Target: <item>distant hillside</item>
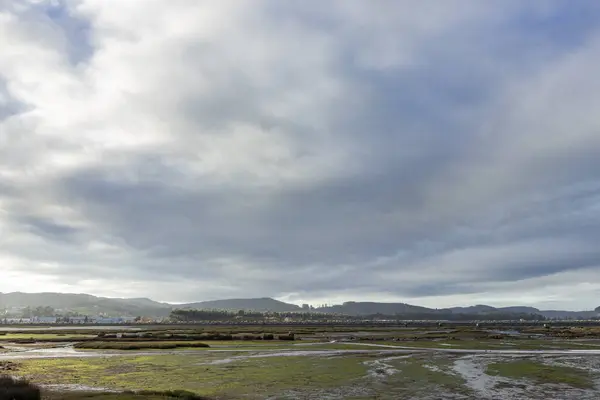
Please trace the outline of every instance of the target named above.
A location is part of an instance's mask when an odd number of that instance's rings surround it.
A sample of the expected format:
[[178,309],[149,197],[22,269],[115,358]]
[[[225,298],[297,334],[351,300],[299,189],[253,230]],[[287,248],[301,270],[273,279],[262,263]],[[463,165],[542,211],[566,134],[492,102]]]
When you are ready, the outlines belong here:
[[448,309],[455,313],[479,315],[487,315],[500,313],[515,314],[537,314],[550,319],[585,319],[595,317],[597,313],[593,311],[573,311],[551,310],[542,310],[532,307],[521,306],[503,307],[497,308],[485,305],[476,305],[478,306],[462,307],[456,307]]
[[449,310],[453,313],[466,314],[481,314],[493,312],[497,311],[497,309],[493,307],[486,305],[474,305],[476,306],[460,307],[454,307],[447,309]]
[[520,306],[502,307],[498,308],[487,305],[474,305],[476,306],[458,307],[454,307],[447,309],[454,313],[466,314],[481,315],[496,313],[503,313],[526,314],[539,314],[540,310],[536,308],[530,307]]
[[540,314],[547,318],[552,319],[582,319],[593,318],[597,316],[597,313],[593,311],[573,311],[551,310],[541,310]]
[[424,307],[411,305],[403,303],[389,303],[367,302],[346,302],[341,305],[337,305],[326,307],[317,308],[315,311],[327,313],[335,313],[355,316],[380,314],[387,315],[406,314],[429,313],[435,313],[436,310]]
[[6,294],[0,293],[0,308],[7,308],[48,306],[58,310],[62,309],[77,312],[84,314],[95,314],[104,313],[112,315],[125,315],[134,316],[141,315],[164,316],[169,315],[171,308],[170,304],[156,302],[149,299],[123,299],[98,297],[86,294],[44,293],[27,293],[15,292]]
[[229,299],[209,301],[177,305],[176,308],[189,309],[207,309],[236,310],[258,311],[262,312],[267,311],[279,312],[300,311],[300,307],[296,305],[283,302],[270,298],[252,298],[248,299]]
[[504,312],[518,313],[533,314],[539,314],[541,311],[538,309],[533,307],[519,306],[514,306],[510,307],[502,307],[497,309]]
[[[59,310],[66,310],[87,315],[95,315],[103,313],[113,316],[148,316],[157,317],[168,316],[174,308],[191,309],[232,310],[287,312],[301,312],[306,311],[298,306],[266,297],[262,298],[230,299],[198,302],[178,305],[157,302],[147,298],[111,298],[99,297],[85,294],[45,293],[15,293],[0,294],[0,310],[7,309],[49,307]],[[351,316],[376,315],[401,316],[408,318],[445,319],[461,314],[461,318],[513,318],[520,318],[536,314],[551,319],[584,319],[597,317],[600,312],[600,306],[593,311],[539,310],[533,307],[517,306],[496,308],[488,305],[479,305],[441,309],[435,309],[402,303],[358,302],[350,301],[342,304],[313,309],[314,312],[343,314]]]

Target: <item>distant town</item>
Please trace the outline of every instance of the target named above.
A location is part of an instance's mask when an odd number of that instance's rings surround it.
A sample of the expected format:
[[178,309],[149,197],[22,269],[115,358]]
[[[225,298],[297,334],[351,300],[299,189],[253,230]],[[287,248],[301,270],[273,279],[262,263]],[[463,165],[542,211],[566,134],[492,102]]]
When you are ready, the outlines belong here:
[[103,314],[95,315],[82,315],[67,309],[55,309],[51,307],[44,307],[40,306],[35,308],[27,307],[15,307],[0,309],[0,323],[5,324],[129,324],[139,322],[151,323],[154,322],[163,322],[164,318],[159,319],[153,318],[147,318],[139,316],[135,317],[131,316],[112,316]]

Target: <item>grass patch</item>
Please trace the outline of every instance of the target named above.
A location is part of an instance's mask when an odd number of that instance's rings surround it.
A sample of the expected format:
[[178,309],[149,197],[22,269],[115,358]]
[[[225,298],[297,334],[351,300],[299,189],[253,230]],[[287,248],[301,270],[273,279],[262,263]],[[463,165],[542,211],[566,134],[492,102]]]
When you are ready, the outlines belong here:
[[34,334],[15,334],[9,333],[0,336],[0,342],[26,343],[43,342],[72,342],[82,340],[89,340],[93,339],[96,335],[82,335],[72,334],[68,335],[62,334],[48,333],[42,334],[38,333]]
[[17,339],[38,338],[42,339],[47,338],[60,338],[62,339],[66,337],[80,337],[78,338],[87,337],[94,337],[97,335],[91,334],[76,334],[72,333],[68,334],[60,333],[7,333],[0,336],[0,339],[7,340]]
[[19,367],[19,375],[41,384],[75,384],[121,390],[142,390],[161,391],[183,389],[205,396],[212,397],[240,398],[251,394],[257,398],[265,398],[279,395],[288,390],[325,390],[334,389],[359,382],[366,376],[367,368],[362,362],[372,356],[354,355],[327,358],[304,356],[253,358],[236,360],[230,363],[212,364],[212,362],[247,354],[231,352],[203,352],[197,355],[158,355],[131,357],[36,359],[23,360]]
[[593,380],[589,373],[583,370],[562,366],[551,366],[528,360],[503,363],[488,364],[486,373],[490,375],[499,376],[515,379],[529,379],[541,383],[555,383],[566,384],[574,387],[581,388],[590,389],[594,387]]

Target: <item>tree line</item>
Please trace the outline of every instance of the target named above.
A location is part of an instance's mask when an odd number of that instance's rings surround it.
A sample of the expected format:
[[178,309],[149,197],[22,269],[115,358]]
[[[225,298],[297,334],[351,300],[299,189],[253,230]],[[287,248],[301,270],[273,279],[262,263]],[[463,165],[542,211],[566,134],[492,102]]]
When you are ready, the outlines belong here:
[[495,312],[483,315],[436,312],[432,313],[422,312],[390,315],[378,314],[355,316],[337,314],[312,312],[263,312],[239,310],[240,311],[222,310],[190,309],[177,309],[172,311],[170,316],[173,321],[186,322],[221,321],[249,320],[258,321],[276,320],[283,321],[287,320],[294,321],[312,321],[341,320],[351,321],[372,320],[442,320],[455,321],[488,320],[496,321],[521,319],[526,321],[545,320],[544,316],[536,314]]

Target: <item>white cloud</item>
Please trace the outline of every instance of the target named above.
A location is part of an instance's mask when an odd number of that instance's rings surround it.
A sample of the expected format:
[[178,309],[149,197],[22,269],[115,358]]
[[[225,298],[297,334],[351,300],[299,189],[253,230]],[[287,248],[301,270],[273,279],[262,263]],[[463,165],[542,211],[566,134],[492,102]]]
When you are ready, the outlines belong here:
[[[476,285],[487,280],[497,285],[482,292],[501,303],[506,280],[526,278],[539,289],[525,303],[546,302],[544,277],[591,267],[595,256],[586,238],[598,231],[595,149],[600,145],[597,83],[592,79],[598,59],[598,31],[581,29],[580,41],[538,44],[526,35],[553,36],[539,27],[518,26],[520,20],[546,20],[563,14],[559,3],[509,1],[496,5],[473,1],[381,2],[377,9],[360,1],[336,1],[315,5],[269,1],[80,1],[0,3],[0,258],[12,277],[0,283],[0,291],[23,288],[22,280],[35,279],[34,289],[149,296],[162,281],[166,300],[267,295],[305,299],[352,297],[436,302],[436,298],[481,299]],[[576,279],[559,290],[568,304],[567,288],[582,284]],[[115,280],[133,282],[124,293]],[[528,264],[529,272],[505,266]],[[187,282],[182,290],[170,282]],[[575,215],[571,205],[583,206]]]

